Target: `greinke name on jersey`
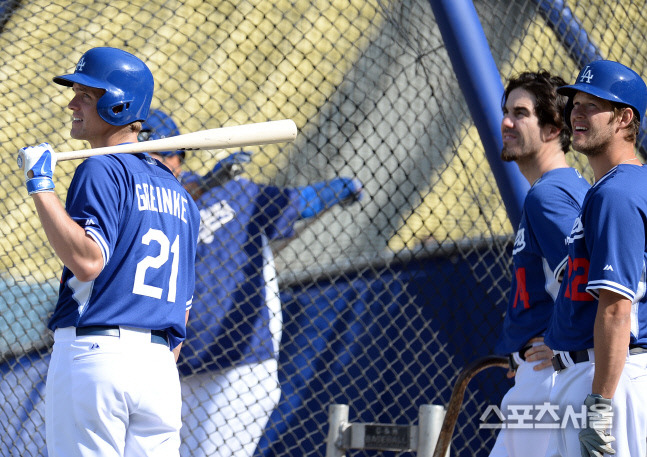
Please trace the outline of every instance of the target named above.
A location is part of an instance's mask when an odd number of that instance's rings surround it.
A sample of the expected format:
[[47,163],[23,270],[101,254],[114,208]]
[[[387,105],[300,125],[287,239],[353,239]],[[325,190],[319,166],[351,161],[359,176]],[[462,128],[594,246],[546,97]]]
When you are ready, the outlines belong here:
[[161,213],[166,213],[177,217],[186,223],[187,199],[176,190],[153,186],[147,183],[136,184],[136,197],[139,211],[153,211]]

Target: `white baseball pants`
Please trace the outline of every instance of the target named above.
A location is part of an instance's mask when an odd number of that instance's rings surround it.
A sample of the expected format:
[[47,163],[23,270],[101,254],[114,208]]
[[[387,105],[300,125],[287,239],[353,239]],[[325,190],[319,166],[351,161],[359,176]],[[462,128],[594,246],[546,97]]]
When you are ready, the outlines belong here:
[[[535,416],[536,407],[548,402],[553,384],[555,373],[552,367],[545,368],[537,372],[532,367],[544,361],[530,362],[523,362],[519,365],[515,377],[515,383],[503,398],[500,409],[503,415],[508,419],[514,411],[527,416]],[[544,457],[547,449],[550,430],[537,428],[537,423],[530,419],[526,421],[518,421],[516,425],[513,420],[505,423],[506,428],[501,429],[494,446],[491,451],[490,457]]]
[[[627,357],[624,369],[614,396],[612,404],[614,412],[611,433],[617,440],[611,445],[616,452],[615,457],[624,457],[645,456],[647,444],[647,368],[647,354],[638,354]],[[594,362],[589,361],[575,364],[557,373],[551,396],[551,403],[559,405],[562,410],[569,407],[578,412],[591,389],[595,366]],[[546,457],[580,456],[580,444],[578,434],[582,428],[574,426],[574,421],[567,421],[566,426],[552,431]]]
[[56,329],[46,386],[46,438],[49,457],[179,457],[181,417],[181,391],[178,372],[174,356],[168,346],[151,342],[150,332],[120,328],[120,336],[76,336],[75,328]]

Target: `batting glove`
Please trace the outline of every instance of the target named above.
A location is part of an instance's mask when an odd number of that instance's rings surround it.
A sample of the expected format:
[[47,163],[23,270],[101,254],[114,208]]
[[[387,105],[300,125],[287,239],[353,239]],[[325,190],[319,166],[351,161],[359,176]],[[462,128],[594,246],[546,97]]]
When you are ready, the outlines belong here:
[[31,147],[25,147],[19,150],[17,161],[18,167],[24,170],[26,187],[29,195],[41,192],[53,192],[55,186],[52,178],[56,163],[56,155],[48,143],[43,143],[39,145]]
[[615,454],[615,450],[611,447],[611,443],[616,439],[607,431],[611,428],[613,417],[612,400],[604,398],[598,394],[589,394],[584,403],[587,409],[587,426],[579,434],[581,457],[602,457],[604,453],[612,455]]
[[209,188],[221,185],[243,172],[243,164],[247,163],[251,161],[251,153],[246,151],[238,151],[219,161],[210,172],[203,177],[203,185]]

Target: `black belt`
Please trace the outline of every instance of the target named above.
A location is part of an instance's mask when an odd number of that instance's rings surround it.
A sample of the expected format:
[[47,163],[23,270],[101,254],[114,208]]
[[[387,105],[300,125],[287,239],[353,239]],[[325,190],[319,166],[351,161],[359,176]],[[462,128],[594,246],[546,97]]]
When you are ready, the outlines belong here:
[[[76,336],[109,336],[120,337],[120,328],[117,326],[88,326],[84,327],[76,327]],[[151,343],[161,344],[168,347],[169,345],[166,331],[162,330],[151,330]]]
[[[515,359],[513,354],[508,354],[508,357],[509,367],[511,371],[516,371],[519,366],[519,365]],[[533,347],[532,345],[526,345],[519,351],[518,352],[520,358],[525,361],[525,354],[529,349]]]
[[568,361],[564,359],[563,354],[559,353],[555,354],[551,360],[553,367],[555,371],[560,371],[568,367],[578,363],[589,361],[589,355],[588,350],[581,350],[579,351],[568,351],[568,354],[573,363],[572,364]]
[[[569,351],[568,354],[571,359],[573,363],[572,364],[564,359],[563,354],[558,353],[551,359],[553,367],[556,371],[560,371],[568,367],[578,363],[585,362],[589,361],[589,354],[588,350],[581,350],[579,351]],[[629,355],[635,355],[645,353],[647,353],[647,349],[640,346],[636,346],[630,345],[629,350]]]

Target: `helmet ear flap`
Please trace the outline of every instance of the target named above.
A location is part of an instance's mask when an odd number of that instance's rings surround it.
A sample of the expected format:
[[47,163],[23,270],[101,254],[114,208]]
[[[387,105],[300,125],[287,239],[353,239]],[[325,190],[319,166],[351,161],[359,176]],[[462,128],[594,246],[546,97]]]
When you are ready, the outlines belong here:
[[128,110],[130,107],[131,101],[127,101],[127,102],[116,105],[112,108],[113,113],[118,114],[124,111],[124,110]]
[[[113,125],[118,125],[115,123],[119,118],[128,117],[133,117],[128,113],[134,100],[121,100],[117,103],[110,103],[112,97],[107,97],[105,95],[101,98],[100,98],[97,104],[97,110],[102,118]],[[107,121],[112,118],[113,122]]]

